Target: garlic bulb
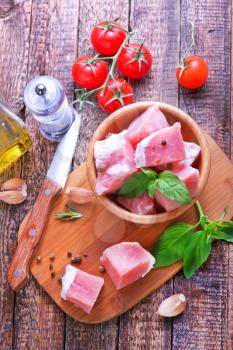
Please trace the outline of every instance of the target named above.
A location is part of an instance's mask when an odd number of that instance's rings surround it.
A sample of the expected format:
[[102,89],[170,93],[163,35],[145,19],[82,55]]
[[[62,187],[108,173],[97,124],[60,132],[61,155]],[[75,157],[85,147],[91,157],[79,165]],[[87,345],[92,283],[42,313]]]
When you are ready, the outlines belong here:
[[180,294],[175,294],[162,301],[158,309],[158,314],[165,317],[173,317],[178,315],[184,311],[186,306],[186,299],[183,293]]
[[95,193],[91,191],[84,188],[76,187],[68,187],[66,191],[67,196],[68,196],[70,201],[75,203],[82,204],[88,203],[93,201],[95,198]]
[[18,204],[22,202],[26,199],[27,195],[27,192],[24,190],[20,190],[18,191],[4,191],[0,192],[0,200],[4,201],[5,203],[12,204]]
[[25,191],[27,190],[27,186],[24,180],[17,178],[12,178],[3,183],[1,187],[1,191],[19,191],[23,190]]
[[27,186],[23,179],[16,178],[12,178],[3,183],[1,187],[0,198],[0,200],[6,202],[4,203],[13,204],[18,204],[22,202],[26,199],[27,195]]

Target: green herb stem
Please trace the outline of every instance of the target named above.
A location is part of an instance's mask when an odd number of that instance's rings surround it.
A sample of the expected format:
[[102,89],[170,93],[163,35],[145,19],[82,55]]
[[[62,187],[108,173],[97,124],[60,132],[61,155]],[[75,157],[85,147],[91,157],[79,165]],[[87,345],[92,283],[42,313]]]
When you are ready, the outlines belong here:
[[69,204],[67,204],[66,207],[68,207],[69,211],[60,211],[55,213],[55,218],[59,220],[69,221],[72,220],[76,220],[82,217],[82,214],[80,213],[74,208]]
[[203,212],[202,208],[199,201],[197,199],[196,203],[195,203],[198,210],[199,216],[200,218],[204,216],[205,216]]

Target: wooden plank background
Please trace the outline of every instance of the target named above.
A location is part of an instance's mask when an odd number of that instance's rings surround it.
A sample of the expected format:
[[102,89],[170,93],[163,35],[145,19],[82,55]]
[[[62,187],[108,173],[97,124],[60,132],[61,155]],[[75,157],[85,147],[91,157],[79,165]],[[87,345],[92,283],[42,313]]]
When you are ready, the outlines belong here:
[[[39,0],[0,0],[0,72],[1,96],[6,99],[23,119],[25,118],[34,142],[30,152],[1,176],[1,181],[13,176],[22,177],[28,182],[29,196],[23,205],[12,207],[0,204],[0,349],[67,350],[111,350],[115,349],[128,350],[170,350],[233,350],[233,245],[216,242],[209,262],[188,282],[179,274],[135,308],[118,318],[100,325],[85,325],[66,317],[32,279],[27,287],[15,295],[10,291],[6,279],[6,272],[14,250],[19,223],[33,204],[56,147],[42,138],[33,119],[25,114],[23,99],[23,90],[27,82],[36,75],[49,74],[59,79],[65,87],[69,100],[73,98],[73,85],[70,72],[73,60],[78,55],[93,52],[89,40],[91,26],[105,16],[112,18],[120,17],[122,23],[132,28],[135,33],[134,39],[144,42],[151,50],[154,56],[153,72],[142,81],[134,83],[136,100],[159,100],[179,106],[187,112],[207,130],[230,157],[232,153],[231,112],[233,98],[231,88],[233,84],[231,72],[233,68],[231,63],[232,47],[232,2],[228,0]],[[197,92],[188,92],[178,88],[175,78],[175,67],[190,40],[190,21],[196,25],[196,45],[193,52],[202,56],[208,61],[210,72],[208,84]],[[107,116],[98,108],[85,107],[83,111],[83,123],[74,163],[74,167],[85,159],[87,145],[96,127]],[[173,320],[160,318],[156,313],[158,305],[162,299],[174,292],[184,292],[188,301],[187,312]]]

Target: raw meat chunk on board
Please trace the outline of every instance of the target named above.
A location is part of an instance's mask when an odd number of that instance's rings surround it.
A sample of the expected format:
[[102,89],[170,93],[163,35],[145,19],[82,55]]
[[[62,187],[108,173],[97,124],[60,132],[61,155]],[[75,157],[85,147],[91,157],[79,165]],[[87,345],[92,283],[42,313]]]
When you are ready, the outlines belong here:
[[140,278],[145,276],[152,268],[155,262],[154,257],[137,242],[122,242],[106,249],[100,259],[101,264],[104,266],[107,272],[115,285],[117,290],[121,289],[129,285],[134,282]]
[[67,265],[65,274],[62,279],[62,286],[61,297],[64,299],[73,303],[77,306],[85,311],[86,313],[90,313],[97,299],[102,287],[104,283],[104,279],[100,277],[92,275],[74,267],[70,265]]

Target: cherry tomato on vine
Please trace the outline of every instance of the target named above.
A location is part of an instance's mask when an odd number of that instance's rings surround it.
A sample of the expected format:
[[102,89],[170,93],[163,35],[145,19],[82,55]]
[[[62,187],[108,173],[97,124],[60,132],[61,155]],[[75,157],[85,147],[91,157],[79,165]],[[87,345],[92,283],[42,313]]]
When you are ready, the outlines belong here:
[[198,56],[188,56],[183,59],[181,65],[179,65],[176,69],[176,77],[179,84],[183,87],[189,89],[196,89],[204,85],[204,84],[207,80],[208,76],[208,66],[205,60],[202,58]]
[[80,86],[84,88],[90,89],[94,89],[101,86],[105,82],[108,72],[108,67],[106,63],[102,60],[100,60],[97,58],[90,56],[80,56],[75,62],[72,67],[72,75],[75,82]]
[[104,55],[111,56],[115,55],[119,49],[126,37],[126,32],[123,28],[118,22],[114,21],[103,21],[105,22],[101,22],[95,26],[92,30],[91,35],[91,42],[96,51]]
[[119,56],[117,62],[117,67],[121,74],[129,78],[134,79],[139,79],[145,77],[148,73],[150,71],[153,59],[150,51],[142,44],[134,43],[130,43],[124,47]]
[[123,79],[119,78],[114,78],[114,80],[110,79],[105,90],[103,96],[102,94],[102,90],[98,90],[97,96],[98,102],[102,109],[106,111],[108,114],[112,113],[118,109],[133,102],[133,90],[131,85]]

